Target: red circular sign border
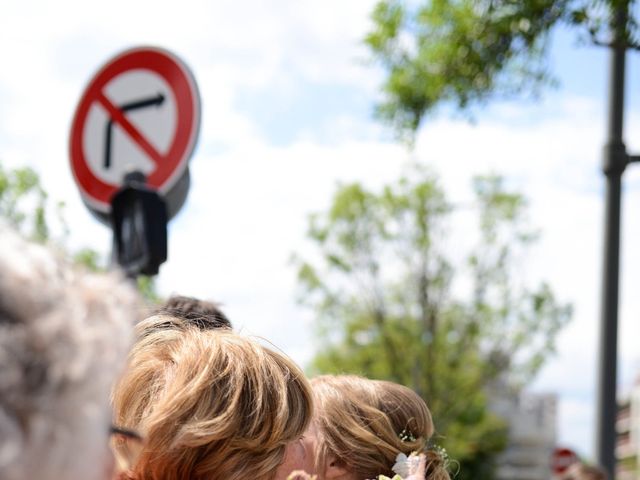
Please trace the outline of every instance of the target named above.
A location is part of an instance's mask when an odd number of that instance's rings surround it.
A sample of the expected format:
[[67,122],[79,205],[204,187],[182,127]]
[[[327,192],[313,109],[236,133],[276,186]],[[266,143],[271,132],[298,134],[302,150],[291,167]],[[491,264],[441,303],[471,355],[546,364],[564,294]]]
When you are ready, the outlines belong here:
[[173,141],[165,157],[168,161],[158,165],[156,169],[147,179],[147,184],[165,194],[171,189],[184,172],[195,145],[200,123],[200,104],[198,90],[193,76],[188,68],[177,56],[166,50],[156,47],[137,47],[120,53],[113,58],[96,73],[84,91],[73,117],[69,144],[71,170],[85,202],[91,208],[106,214],[110,211],[109,201],[119,187],[106,183],[95,177],[88,166],[83,152],[82,141],[86,118],[90,108],[106,85],[118,75],[133,69],[146,69],[158,74],[167,81],[176,99],[177,126]]
[[[551,468],[554,474],[561,474],[565,472],[571,465],[579,460],[577,453],[573,450],[569,448],[565,447],[556,447],[553,452],[551,457]],[[561,458],[565,459],[571,459],[574,461],[562,466],[562,468],[558,468],[558,463]]]

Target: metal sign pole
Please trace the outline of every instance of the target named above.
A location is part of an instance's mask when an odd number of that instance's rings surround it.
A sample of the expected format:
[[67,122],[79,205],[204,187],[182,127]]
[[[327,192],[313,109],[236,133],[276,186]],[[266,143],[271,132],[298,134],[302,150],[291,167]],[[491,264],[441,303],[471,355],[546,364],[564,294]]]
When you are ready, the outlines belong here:
[[611,45],[611,70],[610,85],[608,139],[605,148],[603,171],[606,177],[606,190],[602,300],[600,327],[600,344],[596,446],[598,463],[608,472],[610,478],[615,478],[615,454],[616,432],[615,428],[617,409],[616,397],[617,389],[617,353],[619,278],[620,219],[621,215],[621,179],[629,159],[622,139],[624,107],[626,37],[627,9],[626,5],[618,8],[613,14],[612,30],[615,37]]

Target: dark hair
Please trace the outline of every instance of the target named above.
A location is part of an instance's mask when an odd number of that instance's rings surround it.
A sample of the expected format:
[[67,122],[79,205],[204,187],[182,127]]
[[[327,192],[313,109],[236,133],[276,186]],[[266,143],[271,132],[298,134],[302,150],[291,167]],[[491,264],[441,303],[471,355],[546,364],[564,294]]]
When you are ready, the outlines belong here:
[[185,322],[202,330],[223,329],[232,329],[232,324],[224,313],[220,310],[219,305],[213,302],[206,301],[191,297],[178,295],[173,295],[153,314],[171,317],[174,319],[167,319],[167,327],[175,327],[176,320]]

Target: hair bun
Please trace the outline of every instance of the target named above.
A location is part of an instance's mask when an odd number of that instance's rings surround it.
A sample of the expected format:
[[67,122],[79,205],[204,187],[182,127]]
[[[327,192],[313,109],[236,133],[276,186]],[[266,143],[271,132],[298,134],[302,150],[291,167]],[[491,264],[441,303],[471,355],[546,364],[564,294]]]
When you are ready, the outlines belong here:
[[426,457],[425,480],[450,480],[450,476],[448,471],[449,461],[448,454],[444,448],[437,446],[432,446],[427,448],[422,452]]

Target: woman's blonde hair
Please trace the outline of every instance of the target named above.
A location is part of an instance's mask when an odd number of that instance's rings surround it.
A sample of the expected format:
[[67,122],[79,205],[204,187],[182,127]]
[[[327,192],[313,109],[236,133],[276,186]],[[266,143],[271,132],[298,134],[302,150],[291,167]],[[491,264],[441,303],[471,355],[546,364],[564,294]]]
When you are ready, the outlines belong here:
[[300,437],[309,423],[312,412],[312,395],[308,382],[298,367],[284,355],[228,330],[204,330],[187,326],[155,328],[154,324],[167,324],[167,317],[160,315],[145,321],[138,330],[139,338],[130,355],[127,371],[114,391],[114,414],[118,425],[139,431],[145,439],[145,445],[130,476],[136,479],[170,480],[223,478],[228,480],[243,479],[271,479],[283,458],[286,444]]
[[315,377],[311,382],[314,394],[315,406],[314,422],[318,431],[318,445],[316,455],[316,463],[320,468],[321,477],[329,456],[334,456],[341,465],[360,479],[376,478],[381,474],[393,476],[392,467],[399,453],[409,454],[413,452],[424,453],[427,458],[427,469],[425,479],[448,480],[449,476],[440,453],[429,448],[428,443],[434,431],[431,415],[425,402],[411,389],[392,382],[373,380],[351,375],[325,376]]

